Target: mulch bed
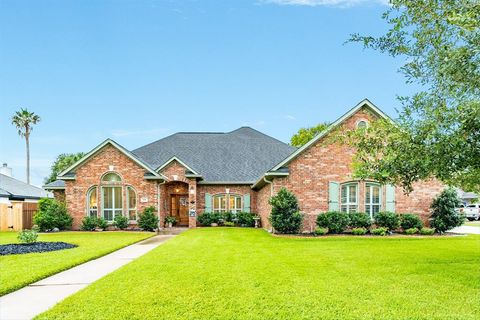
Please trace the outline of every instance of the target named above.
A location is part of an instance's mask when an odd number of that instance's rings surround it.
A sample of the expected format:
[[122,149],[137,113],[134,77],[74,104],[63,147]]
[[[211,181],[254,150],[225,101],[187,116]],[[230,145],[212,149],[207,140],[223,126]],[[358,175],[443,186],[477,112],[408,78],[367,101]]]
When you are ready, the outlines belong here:
[[32,244],[12,244],[0,245],[0,256],[5,255],[23,254],[34,253],[38,253],[56,251],[74,248],[78,246],[63,242],[37,242]]

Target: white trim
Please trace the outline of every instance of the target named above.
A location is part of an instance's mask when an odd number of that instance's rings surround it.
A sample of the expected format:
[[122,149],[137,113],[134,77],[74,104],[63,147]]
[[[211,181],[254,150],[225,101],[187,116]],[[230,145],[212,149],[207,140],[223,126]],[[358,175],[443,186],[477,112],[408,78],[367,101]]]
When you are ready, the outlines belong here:
[[206,181],[200,181],[196,184],[205,185],[251,185],[255,182],[249,181],[216,181],[212,182]]
[[158,173],[143,162],[137,158],[126,149],[111,139],[107,139],[88,153],[83,157],[65,170],[60,173],[57,178],[64,180],[74,180],[76,177],[62,177],[66,174],[81,165],[98,152],[104,147],[109,144],[117,149],[140,166],[148,171],[158,178],[166,179],[167,178]]
[[187,165],[177,157],[175,156],[174,156],[171,158],[158,168],[157,167],[156,172],[158,172],[160,171],[170,164],[171,162],[176,161],[178,162],[187,169],[196,175],[197,175],[201,177],[201,175]]
[[72,176],[69,176],[65,177],[58,175],[60,176],[55,177],[59,180],[76,180],[76,175]]
[[269,171],[275,171],[286,165],[304,151],[321,139],[360,109],[365,106],[367,107],[381,117],[392,122],[394,121],[391,118],[372,103],[368,99],[364,99],[353,108],[346,113],[338,119],[323,131],[318,134],[312,139],[274,167],[274,168]]
[[[251,188],[253,189],[255,188],[263,182],[266,182],[266,178],[269,177],[284,177],[289,176],[289,172],[267,172],[255,182],[253,184]],[[270,183],[269,181],[268,183]]]
[[54,187],[42,186],[42,189],[49,191],[47,190],[65,190],[65,187],[61,187],[57,186]]

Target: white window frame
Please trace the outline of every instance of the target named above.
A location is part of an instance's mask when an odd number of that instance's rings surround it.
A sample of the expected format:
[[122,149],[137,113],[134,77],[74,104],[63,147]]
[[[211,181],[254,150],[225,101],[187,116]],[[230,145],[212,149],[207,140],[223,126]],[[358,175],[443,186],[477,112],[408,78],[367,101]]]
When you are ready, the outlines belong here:
[[[374,206],[378,206],[378,211],[379,213],[382,209],[382,187],[380,184],[371,182],[367,182],[365,185],[365,211],[373,220],[374,214],[374,209],[373,211]],[[378,203],[374,203],[373,200],[373,188],[378,188],[379,192],[379,198]],[[370,196],[367,200],[367,191],[369,189]]]
[[[351,182],[347,183],[341,184],[340,191],[340,210],[341,212],[350,213],[359,212],[359,183],[357,182]],[[350,196],[350,188],[352,188],[353,186],[356,190],[356,197],[355,201],[351,201]],[[346,197],[346,201],[343,201],[343,189],[347,187]],[[355,206],[355,209],[353,210],[352,211],[352,207]]]
[[[228,204],[228,199],[226,194],[219,194],[212,196],[212,212],[221,213],[227,212]],[[215,203],[215,199],[217,198],[224,198],[225,200],[225,206],[223,209],[221,206],[222,201],[219,202],[220,206],[217,208]]]
[[[102,216],[105,220],[109,222],[113,222],[116,216],[119,215],[124,215],[124,210],[123,206],[124,202],[123,195],[123,190],[122,186],[116,185],[105,185],[107,186],[102,186]],[[112,203],[112,208],[105,209],[104,192],[106,188],[111,189]],[[115,190],[116,188],[120,189],[121,197],[122,195],[121,207],[119,208],[115,207]],[[112,213],[112,218],[111,220],[106,218],[105,215],[105,211],[111,211]],[[119,214],[118,213],[117,211],[120,211]]]
[[[243,208],[243,198],[241,195],[233,194],[228,196],[228,211],[233,213],[237,213],[242,212]],[[234,199],[234,204],[233,209],[231,206],[231,199]],[[237,199],[240,199],[240,207],[237,207]]]
[[[87,192],[86,203],[86,211],[85,213],[87,217],[98,217],[98,188],[97,186],[93,186],[89,188]],[[90,199],[93,192],[95,192],[96,200],[96,208],[94,208],[90,207]],[[93,216],[92,213],[95,212],[95,213]]]
[[[131,186],[127,186],[126,189],[126,213],[128,218],[130,222],[136,222],[138,219],[138,196],[136,190]],[[134,208],[130,208],[130,193],[132,190],[135,195],[135,206]],[[135,211],[135,218],[134,220],[130,219],[130,211]]]

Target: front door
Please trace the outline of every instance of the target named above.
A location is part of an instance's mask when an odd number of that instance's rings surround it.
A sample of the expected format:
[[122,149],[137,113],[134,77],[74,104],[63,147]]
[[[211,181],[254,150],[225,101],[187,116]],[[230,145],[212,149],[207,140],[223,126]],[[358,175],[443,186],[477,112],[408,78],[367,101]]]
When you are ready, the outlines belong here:
[[188,226],[189,222],[188,213],[188,195],[172,195],[171,198],[171,210],[170,215],[176,217],[177,225],[178,226]]

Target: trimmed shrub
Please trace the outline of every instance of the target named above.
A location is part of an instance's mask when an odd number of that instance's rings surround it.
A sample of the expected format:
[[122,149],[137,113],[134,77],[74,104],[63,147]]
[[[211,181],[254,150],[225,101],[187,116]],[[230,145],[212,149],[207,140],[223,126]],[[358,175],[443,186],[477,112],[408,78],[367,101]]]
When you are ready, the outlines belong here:
[[366,234],[368,230],[367,229],[363,227],[358,227],[360,228],[353,228],[352,230],[352,234],[355,235],[364,235]]
[[405,234],[409,235],[413,235],[418,233],[419,229],[417,228],[410,228],[405,230]]
[[35,225],[42,231],[48,231],[57,228],[60,230],[70,229],[73,221],[73,219],[67,212],[66,206],[62,203],[50,198],[44,198],[39,201],[38,205],[38,211],[35,215],[33,220]]
[[349,223],[349,227],[352,228],[364,228],[368,229],[372,224],[372,221],[369,215],[365,213],[359,213],[350,213],[349,216],[350,221]]
[[383,227],[379,227],[381,228],[376,228],[371,230],[371,234],[379,236],[386,236],[388,229]]
[[138,222],[139,227],[146,231],[153,231],[157,229],[158,227],[159,220],[155,212],[156,211],[155,207],[151,206],[145,208],[141,214],[140,214]]
[[430,228],[425,227],[420,229],[420,234],[423,235],[433,235],[435,233],[435,229],[431,228]]
[[177,221],[176,217],[172,216],[166,216],[164,220],[165,224],[171,224],[172,226],[176,224],[177,222]]
[[253,213],[245,212],[240,212],[236,214],[237,219],[237,223],[241,226],[244,227],[253,227],[255,223],[254,219],[254,215]]
[[380,212],[376,214],[375,219],[375,223],[378,227],[382,227],[388,229],[389,231],[393,231],[399,228],[400,224],[400,220],[398,215],[392,212]]
[[423,227],[423,223],[419,216],[415,214],[401,214],[400,217],[400,224],[402,229],[405,230],[415,228],[420,229]]
[[95,231],[96,228],[98,223],[98,219],[97,217],[93,217],[87,216],[88,217],[84,217],[82,221],[81,230],[86,231]]
[[348,227],[350,220],[348,214],[341,212],[333,211],[318,215],[316,220],[317,226],[324,228],[328,228],[330,233],[341,233]]
[[236,214],[232,212],[226,212],[222,214],[222,220],[225,222],[234,222],[234,218],[235,219],[237,218],[237,214]]
[[226,227],[234,227],[235,225],[235,223],[230,221],[225,221],[223,225]]
[[460,203],[456,190],[452,188],[448,188],[443,191],[438,197],[434,199],[431,205],[432,212],[431,216],[431,220],[430,224],[437,232],[442,233],[451,229],[462,225],[465,219],[463,215],[459,214],[455,209],[459,207]]
[[97,227],[103,230],[106,230],[108,227],[108,222],[102,217],[98,218],[97,219]]
[[115,216],[113,224],[114,224],[114,226],[122,230],[126,229],[128,227],[129,221],[128,217],[121,215],[117,215],[119,216]]
[[18,237],[17,237],[20,243],[29,244],[31,244],[37,242],[38,235],[36,231],[32,230],[24,230],[19,232]]
[[210,226],[212,222],[211,221],[211,217],[212,213],[208,212],[205,212],[197,216],[197,220],[201,225],[206,226]]
[[326,235],[329,231],[327,228],[317,227],[314,232],[315,235],[320,236]]
[[281,188],[277,195],[270,198],[269,203],[272,206],[272,210],[269,219],[272,226],[276,232],[284,234],[293,234],[299,232],[303,221],[303,215],[300,213],[297,199],[294,194],[289,191],[285,188]]

